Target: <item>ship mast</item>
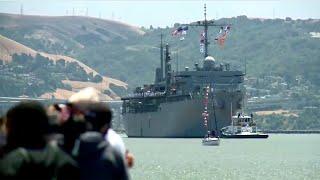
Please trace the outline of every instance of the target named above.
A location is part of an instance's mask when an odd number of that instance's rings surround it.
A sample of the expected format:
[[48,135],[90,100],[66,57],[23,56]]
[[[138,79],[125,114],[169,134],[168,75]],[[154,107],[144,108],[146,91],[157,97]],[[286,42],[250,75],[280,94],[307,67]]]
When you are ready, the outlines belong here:
[[163,62],[163,35],[161,32],[161,36],[160,49],[160,64],[161,66],[160,70],[161,68],[160,73],[161,80],[159,81],[162,81],[164,77],[163,76],[163,69],[164,71]]
[[164,73],[166,85],[166,94],[168,94],[170,90],[171,78],[171,65],[170,63],[171,59],[169,50],[169,46],[170,45],[166,44],[165,49],[165,68],[164,66],[165,75]]
[[208,47],[210,43],[208,40],[208,28],[211,26],[224,26],[227,24],[215,24],[213,20],[207,20],[206,5],[205,3],[204,6],[204,20],[202,21],[198,21],[188,24],[181,24],[187,26],[204,27],[204,57],[205,59],[208,55]]
[[209,46],[208,39],[208,23],[206,17],[206,4],[204,4],[204,18],[205,16],[204,25],[204,35],[205,41],[204,45],[205,45],[204,55],[205,59],[208,55],[208,44]]

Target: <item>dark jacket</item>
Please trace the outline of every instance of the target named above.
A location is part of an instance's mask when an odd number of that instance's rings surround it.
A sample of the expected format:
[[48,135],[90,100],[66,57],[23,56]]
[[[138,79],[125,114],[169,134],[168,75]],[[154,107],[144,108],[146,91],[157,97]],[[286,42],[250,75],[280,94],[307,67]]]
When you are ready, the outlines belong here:
[[79,165],[81,174],[81,179],[100,180],[100,179],[109,180],[107,179],[125,180],[129,178],[128,175],[127,168],[122,157],[119,152],[110,146],[108,142],[106,142],[101,133],[95,132],[87,132],[82,134],[76,143],[75,150],[74,148],[74,153]]
[[78,167],[76,163],[71,157],[61,150],[55,145],[47,144],[44,148],[40,149],[34,149],[18,148],[13,150],[1,157],[0,162],[0,179],[39,179],[43,180],[64,179],[79,179],[79,171]]

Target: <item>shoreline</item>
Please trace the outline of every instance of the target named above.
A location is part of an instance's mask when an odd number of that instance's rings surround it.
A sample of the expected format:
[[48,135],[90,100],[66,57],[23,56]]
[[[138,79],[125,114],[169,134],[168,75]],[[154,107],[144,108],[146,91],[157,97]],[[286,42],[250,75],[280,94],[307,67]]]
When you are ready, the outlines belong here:
[[320,134],[320,130],[264,130],[263,132],[265,133],[272,134]]
[[[320,130],[263,130],[265,131],[260,131],[267,134],[320,134]],[[186,137],[150,137],[140,136],[136,136],[134,137],[129,137],[132,138],[182,138],[182,139]],[[123,132],[115,131],[119,134],[124,136],[122,137],[128,137],[125,132]],[[195,138],[203,138],[201,137],[190,137],[190,139]]]

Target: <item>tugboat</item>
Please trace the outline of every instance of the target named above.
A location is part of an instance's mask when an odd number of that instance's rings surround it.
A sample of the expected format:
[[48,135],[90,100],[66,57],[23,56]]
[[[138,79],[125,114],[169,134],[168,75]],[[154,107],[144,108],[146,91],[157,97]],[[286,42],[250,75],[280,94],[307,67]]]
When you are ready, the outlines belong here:
[[256,123],[253,119],[253,115],[251,114],[250,116],[241,114],[242,113],[238,113],[238,115],[234,116],[232,116],[232,121],[231,126],[228,126],[221,129],[221,134],[223,138],[268,138],[268,134],[263,134],[265,133],[260,132],[256,125]]

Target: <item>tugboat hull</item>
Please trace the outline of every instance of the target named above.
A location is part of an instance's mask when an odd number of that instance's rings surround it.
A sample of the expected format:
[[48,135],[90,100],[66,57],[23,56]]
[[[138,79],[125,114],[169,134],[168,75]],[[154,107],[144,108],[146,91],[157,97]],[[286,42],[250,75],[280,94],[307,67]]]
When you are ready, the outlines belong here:
[[262,134],[248,135],[228,135],[222,134],[222,138],[268,138],[269,135],[267,134]]

